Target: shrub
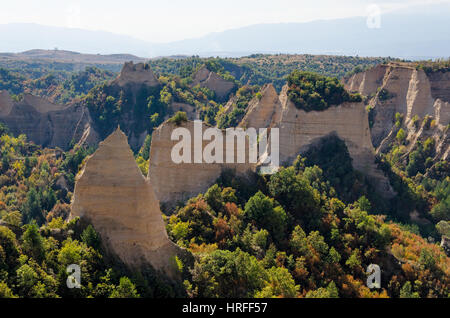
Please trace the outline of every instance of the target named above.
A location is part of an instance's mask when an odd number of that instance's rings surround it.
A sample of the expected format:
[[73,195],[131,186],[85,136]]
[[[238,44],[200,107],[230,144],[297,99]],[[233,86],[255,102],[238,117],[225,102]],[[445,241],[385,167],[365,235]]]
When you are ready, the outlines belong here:
[[363,98],[358,94],[349,94],[344,88],[337,78],[328,77],[309,72],[305,72],[294,70],[288,77],[288,86],[289,84],[288,95],[297,108],[307,111],[317,111],[324,110],[333,105],[338,105],[348,101],[351,102],[361,102]]
[[396,136],[397,141],[402,145],[406,138],[406,134],[405,131],[401,128],[400,128]]
[[173,117],[168,120],[168,122],[173,123],[174,123],[178,126],[180,126],[183,122],[187,122],[188,120],[186,112],[184,112],[178,111]]
[[378,99],[381,101],[385,101],[390,99],[394,97],[389,91],[384,88],[381,88],[378,94]]

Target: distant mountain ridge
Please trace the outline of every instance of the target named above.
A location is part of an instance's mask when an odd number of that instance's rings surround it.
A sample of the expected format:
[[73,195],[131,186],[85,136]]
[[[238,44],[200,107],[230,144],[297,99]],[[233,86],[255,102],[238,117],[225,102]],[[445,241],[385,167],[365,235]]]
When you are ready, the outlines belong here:
[[60,62],[82,63],[93,64],[122,64],[129,61],[138,62],[142,62],[147,59],[130,54],[88,54],[71,51],[52,49],[54,50],[33,49],[18,53],[0,53],[0,58],[9,58],[17,60],[38,60]]
[[152,57],[174,55],[224,56],[237,57],[257,53],[297,53],[372,56],[388,56],[412,59],[448,57],[450,50],[450,19],[450,4],[444,4],[416,7],[381,15],[381,28],[368,28],[366,17],[359,17],[331,20],[323,20],[304,23],[288,23],[260,24],[214,33],[195,39],[188,39],[164,44],[148,42],[124,35],[113,34],[108,32],[45,26],[34,24],[0,24],[0,52],[19,52],[37,48],[48,49],[58,48],[62,50],[78,51],[95,54],[117,54],[125,52],[142,57]]

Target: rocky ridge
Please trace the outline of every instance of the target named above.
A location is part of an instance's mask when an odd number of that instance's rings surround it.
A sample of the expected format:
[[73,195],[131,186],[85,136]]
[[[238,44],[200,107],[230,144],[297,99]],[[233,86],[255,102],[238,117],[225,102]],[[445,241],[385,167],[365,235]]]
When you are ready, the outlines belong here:
[[[256,97],[250,102],[245,116],[239,126],[246,128],[279,128],[279,147],[280,163],[286,165],[292,164],[298,154],[305,152],[313,145],[331,134],[335,134],[346,143],[355,169],[365,174],[385,197],[392,197],[393,191],[388,180],[375,164],[375,151],[372,145],[367,113],[363,103],[345,103],[336,107],[331,107],[324,111],[315,111],[307,112],[297,109],[287,96],[287,85],[283,89],[279,96],[271,84],[263,87],[260,98]],[[242,174],[249,170],[256,171],[258,164],[174,164],[171,158],[171,151],[177,141],[170,141],[172,131],[178,127],[174,124],[167,122],[154,131],[152,138],[149,173],[149,178],[155,188],[156,195],[161,202],[165,203],[181,201],[205,191],[210,186],[214,183],[224,169],[230,168],[235,170],[238,174]],[[193,137],[194,126],[193,122],[182,123],[181,127],[187,128]],[[203,147],[209,142],[203,141]],[[247,151],[241,149],[237,151]]]
[[275,89],[274,84],[267,84],[262,87],[261,92],[261,98],[256,97],[250,102],[245,115],[241,122],[239,126],[243,127],[266,128],[271,126],[279,120],[281,105],[278,94]]
[[118,128],[114,133],[100,143],[98,149],[87,161],[77,177],[72,203],[70,218],[79,217],[87,219],[101,235],[103,244],[126,264],[136,268],[149,262],[155,269],[162,270],[172,277],[176,276],[174,256],[182,254],[182,250],[172,242],[168,238],[157,198],[149,181],[143,176],[136,163],[132,152],[127,142],[127,136]]
[[131,84],[135,84],[151,86],[155,86],[159,85],[158,79],[156,77],[149,65],[144,63],[139,63],[135,64],[131,61],[126,63],[125,62],[120,74],[112,83],[123,87]]
[[[154,188],[156,195],[160,202],[172,206],[178,202],[189,198],[207,190],[216,180],[224,170],[229,169],[236,171],[239,174],[244,174],[248,171],[255,171],[257,165],[249,163],[248,158],[248,151],[246,154],[246,159],[244,164],[234,163],[195,163],[192,159],[191,163],[174,163],[171,157],[172,148],[179,142],[175,140],[171,140],[172,132],[178,128],[184,128],[188,130],[191,137],[191,154],[193,158],[194,150],[194,122],[190,121],[182,123],[178,126],[175,124],[167,121],[154,131],[152,135],[149,170],[148,177]],[[238,149],[237,143],[234,144],[235,158],[237,152],[246,151],[246,149]],[[223,148],[224,162],[225,162],[225,151],[228,145],[224,137]],[[211,142],[203,140],[202,149]],[[209,127],[202,123],[202,133]]]
[[[403,116],[402,126],[406,131],[410,149],[418,139],[431,137],[435,139],[437,147],[436,160],[448,158],[450,150],[450,140],[447,127],[450,121],[450,73],[434,72],[427,74],[424,70],[416,68],[414,64],[406,63],[392,63],[385,65],[381,65],[361,73],[355,74],[344,83],[348,90],[360,92],[368,98],[368,104],[373,110],[372,143],[377,148],[377,152],[383,152],[388,149],[399,128],[395,125],[397,112]],[[424,119],[429,116],[433,122],[431,126]]]
[[222,101],[228,97],[235,87],[235,83],[226,80],[214,72],[210,71],[206,66],[202,66],[193,76],[193,81],[190,85],[193,87],[200,84],[200,87],[205,87],[209,89],[215,93],[217,98]]
[[65,106],[53,104],[42,98],[24,93],[23,99],[17,102],[12,101],[12,100],[7,92],[0,92],[0,121],[5,123],[14,135],[26,134],[28,139],[37,144],[47,147],[58,147],[64,149],[68,149],[71,144],[79,142],[89,144],[95,144],[99,142],[99,137],[92,125],[92,121],[87,109],[78,103],[74,103]]

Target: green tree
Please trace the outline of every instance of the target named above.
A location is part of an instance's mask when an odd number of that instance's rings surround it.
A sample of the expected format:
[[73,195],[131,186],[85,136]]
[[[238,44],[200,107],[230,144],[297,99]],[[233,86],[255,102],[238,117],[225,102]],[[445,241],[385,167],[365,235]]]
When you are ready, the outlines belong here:
[[86,229],[82,232],[81,236],[80,236],[82,240],[86,245],[91,247],[97,250],[100,248],[101,240],[100,242],[100,237],[91,224],[89,224]]
[[18,263],[18,259],[20,255],[19,245],[16,239],[16,235],[12,231],[6,227],[0,225],[0,272],[5,271],[11,273],[17,267]]
[[30,223],[34,219],[39,225],[44,224],[45,220],[41,206],[41,198],[34,187],[28,191],[25,202],[23,205],[22,210],[24,221],[24,223]]
[[22,244],[23,249],[26,254],[30,256],[38,262],[40,262],[44,259],[45,255],[44,241],[39,231],[38,226],[34,223],[29,224],[25,225],[25,230],[23,234],[21,239],[23,243]]
[[196,262],[192,274],[193,285],[199,297],[223,297],[228,298],[253,297],[257,291],[261,290],[264,286],[267,273],[254,256],[242,251],[238,248],[233,252],[226,250],[217,250],[201,258],[200,262]]
[[406,132],[402,129],[404,128],[400,128],[397,133],[396,137],[397,141],[401,144],[403,144],[406,138]]
[[283,239],[287,226],[287,215],[283,208],[277,204],[274,200],[266,196],[259,190],[254,196],[249,199],[245,206],[244,213],[245,216],[248,220],[253,221],[261,228],[267,229],[274,239],[279,242]]
[[268,186],[270,193],[286,210],[293,214],[293,217],[306,223],[308,226],[320,222],[320,198],[318,193],[314,190],[306,179],[296,174],[293,167],[282,169],[271,177]]
[[19,268],[17,270],[17,282],[22,294],[26,295],[31,296],[31,291],[33,287],[37,284],[39,277],[35,270],[30,266],[28,264],[24,264]]
[[403,286],[400,291],[400,298],[419,298],[419,294],[417,292],[413,292],[411,282],[407,281]]
[[122,277],[118,286],[116,286],[111,294],[110,298],[139,298],[140,296],[137,291],[135,286],[128,277]]
[[278,297],[289,298],[295,298],[299,289],[299,286],[295,285],[295,282],[292,276],[286,268],[272,267],[267,271],[268,277],[265,283],[266,285],[261,291],[256,293],[255,298],[271,298]]
[[205,199],[206,201],[213,210],[217,213],[221,211],[223,207],[224,203],[224,201],[222,197],[222,191],[220,187],[216,184],[215,184],[209,188],[205,194]]
[[12,290],[11,290],[5,282],[1,281],[0,282],[0,298],[17,298],[17,296],[13,294]]
[[363,196],[359,198],[357,202],[359,207],[362,211],[371,212],[371,208],[372,209],[370,201],[364,196]]

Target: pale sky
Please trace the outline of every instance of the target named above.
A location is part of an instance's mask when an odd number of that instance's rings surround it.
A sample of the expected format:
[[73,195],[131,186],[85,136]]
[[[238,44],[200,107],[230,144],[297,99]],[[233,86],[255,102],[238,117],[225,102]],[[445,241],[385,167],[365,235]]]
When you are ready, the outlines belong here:
[[321,19],[329,19],[356,16],[365,16],[371,4],[377,4],[384,12],[408,6],[437,3],[450,2],[450,0],[289,0],[135,0],[70,0],[66,1],[58,0],[1,0],[0,23],[36,23],[46,25],[108,31],[113,33],[129,35],[136,38],[152,42],[166,42],[191,38],[199,37],[209,33],[261,23],[296,22],[303,22]]

